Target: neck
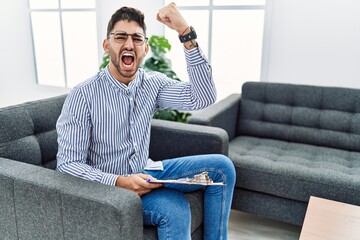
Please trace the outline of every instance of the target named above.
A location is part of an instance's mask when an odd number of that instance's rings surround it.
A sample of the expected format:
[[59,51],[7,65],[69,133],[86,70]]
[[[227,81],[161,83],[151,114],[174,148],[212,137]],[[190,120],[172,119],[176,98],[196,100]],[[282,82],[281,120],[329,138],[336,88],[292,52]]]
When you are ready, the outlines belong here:
[[112,76],[118,81],[126,85],[128,85],[130,82],[136,78],[136,71],[135,74],[129,77],[123,76],[117,69],[114,65],[110,64],[109,65],[109,71]]

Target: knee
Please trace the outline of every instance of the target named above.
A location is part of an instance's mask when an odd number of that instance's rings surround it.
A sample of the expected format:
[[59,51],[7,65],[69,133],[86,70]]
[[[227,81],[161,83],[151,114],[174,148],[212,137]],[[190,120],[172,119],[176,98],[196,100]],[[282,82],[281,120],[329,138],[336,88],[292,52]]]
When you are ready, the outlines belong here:
[[233,185],[235,184],[236,174],[234,165],[230,158],[227,157],[227,156],[220,154],[214,154],[214,159],[216,163],[214,165],[216,168],[216,170],[221,172],[224,178],[223,181],[226,181],[228,184]]
[[224,155],[220,154],[215,154],[214,156],[216,163],[215,165],[220,169],[225,172],[226,172],[230,175],[234,175],[235,173],[235,168],[233,162],[232,163],[231,159]]

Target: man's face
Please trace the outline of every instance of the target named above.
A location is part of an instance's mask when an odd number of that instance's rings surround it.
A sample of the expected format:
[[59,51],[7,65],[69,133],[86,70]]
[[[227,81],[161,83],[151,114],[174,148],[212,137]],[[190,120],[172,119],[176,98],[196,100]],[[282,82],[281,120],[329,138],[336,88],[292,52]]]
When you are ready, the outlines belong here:
[[[123,83],[127,84],[134,79],[136,73],[148,51],[149,47],[147,42],[139,46],[136,36],[133,42],[132,36],[127,36],[127,34],[138,34],[138,36],[144,35],[143,29],[139,26],[137,22],[133,21],[122,20],[116,23],[109,38],[105,40],[103,46],[106,53],[109,54],[110,58],[109,68],[112,75],[118,80]],[[127,38],[126,42],[123,40]]]

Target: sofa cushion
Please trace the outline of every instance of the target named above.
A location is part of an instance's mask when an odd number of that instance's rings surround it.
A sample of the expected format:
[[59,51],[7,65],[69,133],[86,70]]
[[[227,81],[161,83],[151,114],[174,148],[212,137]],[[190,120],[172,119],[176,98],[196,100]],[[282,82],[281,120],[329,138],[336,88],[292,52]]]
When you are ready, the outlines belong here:
[[352,89],[329,87],[321,87],[300,85],[252,82],[248,82],[243,85],[242,92],[242,97],[237,129],[238,135],[248,135],[316,145],[354,151],[360,151],[360,89]]
[[360,205],[360,166],[360,153],[349,151],[283,141],[270,139],[244,136],[239,136],[230,143],[229,152],[229,157],[233,160],[237,174],[236,187],[269,194],[276,196],[300,201],[304,202],[308,202],[310,195],[327,198],[353,204]]
[[63,103],[65,99],[65,96],[61,96],[42,100],[40,100],[8,107],[0,109],[0,157],[8,158],[19,161],[36,165],[44,166],[48,168],[55,169],[56,165],[57,141],[57,135],[55,127],[57,119],[60,114]]

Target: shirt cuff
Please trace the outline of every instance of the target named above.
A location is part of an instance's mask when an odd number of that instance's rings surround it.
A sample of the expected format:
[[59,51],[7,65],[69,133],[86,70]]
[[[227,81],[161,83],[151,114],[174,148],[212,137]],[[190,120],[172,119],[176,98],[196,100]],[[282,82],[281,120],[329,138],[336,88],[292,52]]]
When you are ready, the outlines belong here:
[[104,173],[104,174],[101,180],[101,183],[108,185],[115,186],[117,177],[119,176],[117,175],[108,173]]
[[184,47],[185,56],[186,62],[190,65],[197,65],[206,62],[208,62],[204,54],[199,46],[198,44],[198,46],[189,50]]

